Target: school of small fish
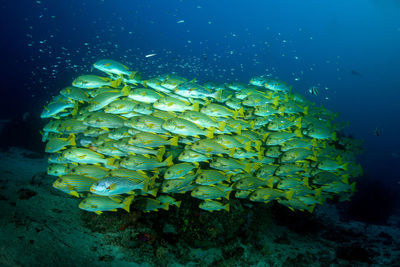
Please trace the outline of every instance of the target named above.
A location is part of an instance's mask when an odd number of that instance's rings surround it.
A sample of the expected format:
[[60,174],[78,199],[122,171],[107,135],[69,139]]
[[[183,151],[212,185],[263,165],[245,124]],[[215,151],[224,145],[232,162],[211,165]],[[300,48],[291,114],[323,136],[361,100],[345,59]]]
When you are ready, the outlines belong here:
[[173,74],[166,74],[144,80],[137,71],[130,71],[127,66],[110,59],[103,59],[94,63],[94,68],[106,74],[106,78],[92,74],[79,76],[48,103],[40,117],[51,120],[43,128],[43,140],[46,144],[45,151],[50,153],[47,173],[57,177],[53,184],[55,188],[75,197],[83,198],[79,205],[81,209],[99,214],[105,211],[115,211],[119,208],[129,211],[131,205],[144,211],[168,210],[171,205],[179,207],[181,203],[180,194],[190,193],[192,197],[201,200],[198,208],[209,211],[229,210],[229,199],[233,197],[258,202],[275,201],[291,209],[312,212],[316,205],[321,205],[328,199],[336,197],[340,200],[348,200],[355,189],[355,179],[362,175],[362,168],[356,161],[356,156],[362,152],[362,141],[347,137],[342,133],[346,123],[336,122],[337,114],[323,107],[318,107],[300,94],[292,92],[292,88],[284,82],[266,77],[253,77],[248,84],[237,82],[222,84],[211,82],[201,84]]

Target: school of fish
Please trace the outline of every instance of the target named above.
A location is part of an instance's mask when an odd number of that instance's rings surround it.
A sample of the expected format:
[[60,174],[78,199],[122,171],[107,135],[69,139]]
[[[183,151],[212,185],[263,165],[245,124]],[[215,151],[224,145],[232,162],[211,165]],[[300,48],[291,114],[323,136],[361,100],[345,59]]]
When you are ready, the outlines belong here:
[[171,205],[179,207],[181,203],[180,195],[188,193],[199,201],[199,208],[208,211],[228,210],[231,197],[266,203],[275,201],[291,209],[312,212],[316,205],[321,205],[328,199],[348,200],[354,191],[356,178],[362,175],[362,168],[356,161],[356,156],[362,152],[362,141],[347,137],[342,133],[346,123],[337,122],[337,114],[323,107],[317,106],[300,94],[293,92],[291,86],[279,80],[266,77],[253,77],[248,84],[237,82],[221,84],[213,82],[200,83],[172,74],[162,75],[145,80],[141,78],[139,73],[114,60],[104,59],[94,63],[94,68],[106,74],[102,76],[92,74],[79,76],[48,103],[41,114],[42,119],[49,119],[43,130],[43,140],[46,144],[45,151],[51,153],[49,159],[48,174],[57,177],[52,186],[72,196],[82,198],[78,208],[99,214],[105,211],[115,211],[120,208],[129,211],[131,206],[146,211],[168,210]]

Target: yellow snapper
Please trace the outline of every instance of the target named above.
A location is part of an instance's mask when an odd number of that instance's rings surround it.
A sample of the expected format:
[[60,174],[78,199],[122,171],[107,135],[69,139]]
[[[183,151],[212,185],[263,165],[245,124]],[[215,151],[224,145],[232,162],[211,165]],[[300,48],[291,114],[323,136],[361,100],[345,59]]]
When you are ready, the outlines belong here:
[[93,67],[101,71],[108,73],[108,74],[123,75],[129,76],[130,80],[131,78],[132,80],[136,73],[136,71],[129,71],[129,68],[121,63],[114,60],[108,59],[97,60],[93,65]]
[[210,167],[220,170],[227,171],[241,172],[241,170],[243,170],[248,173],[251,172],[251,165],[250,163],[246,163],[244,164],[237,160],[230,158],[214,157],[210,164]]
[[157,133],[160,134],[167,133],[167,131],[166,130],[162,128],[162,126],[165,121],[162,119],[152,116],[148,115],[145,115],[141,116],[135,117],[125,122],[125,126],[129,127],[134,128],[141,131]]
[[160,195],[155,199],[157,200],[161,203],[166,204],[164,203],[168,203],[170,205],[174,205],[178,207],[180,207],[182,201],[178,201],[172,197],[168,195]]
[[232,117],[236,119],[236,117],[240,114],[242,117],[243,115],[243,109],[237,110],[232,110],[222,105],[213,103],[211,103],[207,105],[202,107],[200,111],[200,112],[212,117],[223,117],[225,118]]
[[207,130],[203,130],[201,129],[195,124],[190,121],[183,119],[177,118],[173,118],[166,121],[162,124],[163,129],[164,129],[172,133],[173,133],[186,136],[193,136],[198,137],[199,135],[203,135],[208,137],[211,138],[213,137],[213,128]]
[[149,198],[145,198],[143,199],[139,199],[137,202],[136,200],[134,206],[139,209],[145,212],[153,211],[157,211],[160,209],[168,210],[169,208],[169,203],[162,203],[158,200]]
[[105,107],[104,111],[105,113],[118,114],[130,113],[134,111],[134,109],[138,104],[138,103],[132,100],[125,99],[121,99],[119,100],[115,100],[110,103]]
[[130,92],[128,96],[129,98],[139,102],[148,103],[153,103],[160,99],[160,98],[164,97],[164,95],[154,90],[145,88],[137,88]]
[[205,200],[206,199],[218,199],[224,197],[227,199],[229,199],[229,195],[231,191],[226,192],[218,187],[217,186],[199,185],[201,186],[197,186],[191,193],[191,197],[192,195],[193,197]]
[[71,84],[75,87],[88,89],[92,89],[96,88],[109,86],[115,88],[116,88],[121,84],[122,80],[121,78],[115,80],[109,79],[111,78],[102,77],[94,75],[84,75],[77,77]]
[[122,96],[126,96],[131,88],[129,86],[125,86],[120,90],[111,90],[100,94],[90,100],[89,103],[88,111],[90,112],[97,111],[103,108],[118,98]]
[[126,119],[118,115],[101,112],[95,112],[86,117],[86,119],[83,123],[85,125],[97,128],[102,128],[107,130],[109,128],[119,128],[124,126],[124,123]]
[[228,177],[226,176],[224,172],[213,170],[201,170],[198,176],[195,181],[197,184],[204,185],[211,185],[219,183],[223,181],[229,181]]
[[47,168],[47,173],[48,175],[57,176],[65,175],[69,173],[69,166],[66,164],[49,164],[49,165]]
[[86,102],[90,101],[89,100],[89,94],[82,89],[77,87],[69,86],[60,91],[60,94],[67,98],[77,101]]
[[53,183],[53,187],[64,192],[73,196],[80,197],[79,193],[84,192],[89,192],[91,185],[97,181],[97,179],[89,177],[78,175],[64,175],[60,177]]
[[155,102],[153,103],[153,107],[160,110],[167,111],[182,112],[187,110],[198,111],[199,109],[199,104],[200,103],[196,102],[192,105],[188,102],[172,97],[168,96],[167,96],[165,97],[160,98]]
[[312,150],[304,148],[293,148],[283,153],[280,158],[280,162],[283,163],[292,163],[297,161],[301,161],[306,159],[310,159],[311,160],[316,161],[317,159],[315,155],[315,152]]
[[107,159],[101,154],[86,148],[82,148],[74,147],[64,151],[62,155],[63,155],[64,158],[73,162],[90,164],[103,163],[103,164],[107,163],[110,159]]
[[179,154],[178,159],[178,160],[186,162],[191,162],[195,164],[196,166],[199,165],[199,162],[209,162],[207,161],[211,159],[211,157],[201,153],[196,152],[192,150],[188,149],[189,150],[185,150]]
[[192,150],[199,153],[212,154],[229,154],[233,152],[230,149],[226,147],[221,145],[214,141],[209,139],[202,139],[197,141],[189,148]]
[[166,145],[178,146],[178,136],[175,136],[170,139],[166,137],[151,133],[147,132],[140,132],[131,137],[128,142],[129,144],[134,145],[140,147],[150,147],[148,148],[158,147]]
[[101,166],[84,164],[81,164],[72,168],[71,167],[70,173],[76,175],[80,175],[94,178],[99,179],[103,178],[107,176],[110,170]]
[[156,168],[167,166],[171,166],[173,164],[172,160],[172,156],[169,156],[165,161],[161,162],[159,161],[155,158],[148,158],[142,155],[130,155],[127,157],[123,158],[120,162],[120,166],[127,169],[134,170],[148,170],[159,171]]
[[79,207],[81,209],[88,211],[94,212],[99,215],[104,211],[117,211],[118,208],[121,208],[129,212],[131,203],[134,198],[134,196],[130,196],[126,197],[122,202],[121,199],[113,197],[114,198],[111,198],[106,196],[92,195],[86,198],[80,202]]
[[302,137],[302,136],[299,130],[294,131],[296,132],[275,132],[269,133],[266,139],[266,144],[270,146],[277,145],[279,145],[289,140],[294,137]]
[[211,200],[208,200],[204,201],[199,204],[199,208],[205,210],[212,212],[213,211],[225,210],[225,211],[229,212],[229,203],[225,205],[217,201]]
[[186,111],[181,113],[178,117],[192,122],[200,126],[205,128],[212,127],[217,128],[223,131],[226,124],[225,122],[221,121],[222,122],[217,122],[213,119],[207,115],[201,112],[195,111]]
[[147,191],[148,189],[149,178],[146,176],[141,177],[141,179],[136,179],[131,177],[127,177],[109,176],[111,177],[106,177],[92,184],[90,188],[90,192],[100,195],[106,196],[110,196],[122,194],[134,194],[134,190],[138,189],[142,189],[143,191]]
[[47,143],[45,147],[45,152],[50,153],[58,152],[59,151],[64,149],[68,146],[76,146],[75,140],[75,136],[76,135],[72,134],[67,138],[57,138],[55,137],[50,139]]
[[301,124],[301,117],[295,118],[296,117],[287,118],[281,117],[277,117],[273,119],[268,123],[267,129],[273,131],[278,131],[285,130],[293,126],[294,126],[300,129],[302,127]]
[[194,174],[190,174],[183,177],[178,178],[180,179],[164,180],[163,182],[161,191],[164,193],[177,193],[184,188],[190,185],[195,178],[197,176]]
[[190,172],[196,167],[193,164],[189,163],[180,163],[173,165],[167,169],[164,175],[164,179],[168,179],[166,180],[172,179],[176,179],[191,173]]
[[284,197],[288,194],[283,191],[271,188],[260,188],[262,189],[258,189],[252,193],[249,197],[249,198],[251,201],[262,202],[269,202],[269,201]]

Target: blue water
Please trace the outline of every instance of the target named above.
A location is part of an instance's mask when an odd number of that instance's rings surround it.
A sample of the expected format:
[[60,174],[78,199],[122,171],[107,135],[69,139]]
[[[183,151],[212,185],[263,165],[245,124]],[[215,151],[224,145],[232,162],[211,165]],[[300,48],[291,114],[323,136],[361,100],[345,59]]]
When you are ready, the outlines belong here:
[[[399,64],[400,60],[400,2],[371,0],[336,1],[324,0],[294,1],[285,0],[277,1],[258,0],[248,1],[229,0],[189,1],[90,0],[80,1],[27,1],[3,1],[1,8],[0,28],[2,33],[1,49],[3,53],[0,71],[3,80],[0,111],[0,117],[6,118],[18,113],[30,112],[37,116],[45,103],[79,74],[91,71],[91,65],[96,59],[111,58],[122,61],[133,69],[141,71],[146,78],[169,72],[175,72],[190,79],[195,78],[202,82],[213,80],[220,82],[240,81],[245,82],[255,75],[271,75],[292,84],[295,91],[305,94],[312,100],[340,114],[340,120],[350,122],[345,132],[365,140],[365,152],[361,159],[366,175],[397,187],[400,180],[400,78]],[[321,92],[319,96],[309,95],[308,88],[312,86],[318,86]],[[380,135],[373,135],[377,127]],[[151,57],[144,57],[150,54],[157,54]]]

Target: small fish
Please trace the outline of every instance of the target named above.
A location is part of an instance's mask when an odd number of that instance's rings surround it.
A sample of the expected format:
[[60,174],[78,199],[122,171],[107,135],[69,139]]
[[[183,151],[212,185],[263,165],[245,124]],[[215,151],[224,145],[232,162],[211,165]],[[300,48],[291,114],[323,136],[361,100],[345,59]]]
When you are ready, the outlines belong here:
[[132,177],[126,178],[128,177],[120,177],[114,176],[106,177],[92,184],[90,188],[90,192],[100,195],[106,196],[110,196],[122,194],[134,194],[133,190],[140,189],[144,191],[148,190],[149,177],[139,174],[135,177],[140,177],[140,179],[136,179]]
[[97,181],[97,179],[83,176],[79,175],[64,175],[60,177],[53,183],[53,187],[73,196],[80,197],[79,193],[84,192],[89,192],[91,185]]
[[204,201],[199,204],[199,208],[205,210],[212,212],[213,211],[217,211],[224,210],[228,212],[229,212],[229,203],[225,205],[217,201],[211,200],[207,200],[205,201]]
[[92,195],[86,198],[80,202],[79,207],[81,209],[88,211],[94,212],[99,215],[104,211],[117,211],[117,208],[121,208],[129,212],[131,203],[134,198],[134,196],[130,196],[126,197],[123,201],[119,198],[114,197],[112,198],[106,196]]
[[180,23],[184,23],[186,21],[182,20],[178,20],[180,21],[175,22],[179,24]]
[[146,58],[152,57],[158,55],[154,53],[150,54],[145,55]]
[[313,87],[310,87],[308,91],[309,91],[310,94],[317,96],[319,95],[319,89],[315,86],[311,86]]
[[208,199],[218,199],[224,197],[229,200],[229,197],[230,191],[226,192],[218,187],[217,186],[199,185],[201,186],[197,186],[191,193],[191,196],[201,199],[205,200]]
[[194,165],[190,163],[179,163],[170,167],[165,171],[164,178],[165,179],[169,180],[170,179],[177,179],[191,173],[190,172],[195,168],[195,165]]

